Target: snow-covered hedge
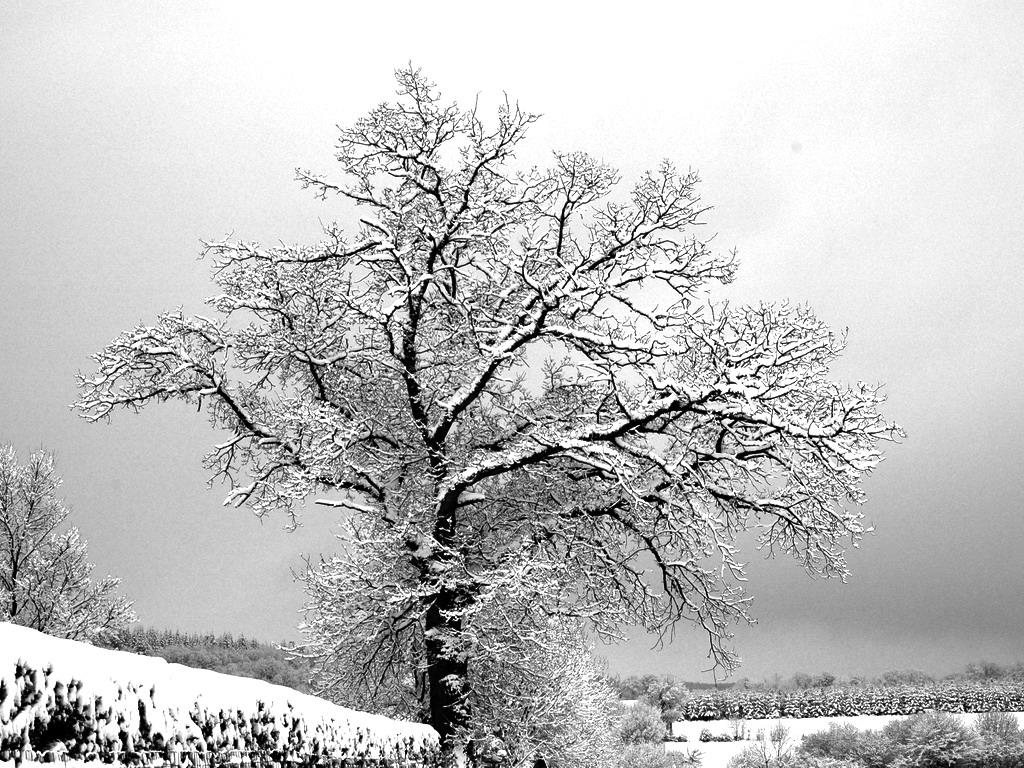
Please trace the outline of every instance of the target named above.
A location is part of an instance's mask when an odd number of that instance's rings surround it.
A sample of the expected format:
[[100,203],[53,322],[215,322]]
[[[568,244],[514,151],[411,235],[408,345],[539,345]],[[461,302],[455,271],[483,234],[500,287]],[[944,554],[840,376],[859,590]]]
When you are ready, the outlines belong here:
[[1024,684],[1019,682],[997,683],[958,682],[916,686],[876,686],[770,691],[726,691],[695,694],[683,707],[683,720],[756,719],[787,717],[795,718],[876,715],[910,715],[931,710],[953,712],[1024,711]]
[[57,751],[71,758],[134,761],[136,755],[163,755],[174,764],[191,751],[239,756],[256,753],[277,763],[357,761],[362,764],[431,766],[437,762],[438,736],[432,728],[348,709],[271,683],[170,664],[163,659],[101,649],[80,643],[50,637],[26,628],[0,622],[0,762],[29,751]]

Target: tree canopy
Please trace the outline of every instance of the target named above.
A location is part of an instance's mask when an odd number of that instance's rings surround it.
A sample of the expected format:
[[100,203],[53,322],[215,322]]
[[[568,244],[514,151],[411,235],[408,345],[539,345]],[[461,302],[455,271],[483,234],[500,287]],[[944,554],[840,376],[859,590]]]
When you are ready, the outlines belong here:
[[339,135],[337,181],[300,169],[299,180],[324,200],[340,198],[359,225],[326,224],[320,243],[268,247],[231,238],[204,243],[220,292],[208,300],[211,317],[171,312],[125,332],[95,356],[96,372],[80,376],[79,410],[90,421],[173,397],[202,408],[228,436],[208,452],[206,465],[232,485],[229,500],[264,515],[278,509],[294,516],[310,500],[344,511],[344,553],[309,568],[312,641],[325,661],[343,664],[349,690],[422,707],[422,714],[450,743],[473,723],[474,675],[503,656],[528,662],[541,652],[559,621],[615,638],[628,623],[663,634],[685,619],[704,627],[715,662],[732,667],[728,626],[748,616],[738,535],[754,528],[762,548],[794,556],[808,572],[844,577],[844,547],[863,536],[861,479],[882,460],[881,443],[901,435],[878,411],[883,398],[873,384],[835,384],[827,373],[845,342],[803,305],[732,306],[711,301],[708,287],[733,280],[737,261],[702,238],[698,176],[666,162],[623,192],[615,169],[582,152],[555,152],[547,169],[519,169],[514,152],[537,117],[506,100],[493,121],[445,100],[418,70],[397,71],[398,102],[381,104]]

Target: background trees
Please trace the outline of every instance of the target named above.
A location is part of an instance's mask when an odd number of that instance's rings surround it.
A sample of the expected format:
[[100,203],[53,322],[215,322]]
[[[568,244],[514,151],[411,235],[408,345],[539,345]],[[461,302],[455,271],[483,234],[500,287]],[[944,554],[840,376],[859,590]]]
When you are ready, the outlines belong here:
[[75,526],[60,531],[70,512],[56,495],[61,482],[55,471],[53,455],[40,450],[32,454],[24,465],[19,465],[13,446],[0,446],[0,619],[68,639],[93,641],[106,634],[116,632],[135,619],[130,602],[116,592],[120,579],[108,576],[96,582],[91,577],[93,566],[88,562],[86,543]]
[[230,633],[218,635],[211,633],[202,634],[131,627],[115,634],[108,634],[99,642],[103,647],[151,656],[158,656],[170,662],[192,667],[207,669],[232,675],[261,679],[274,684],[287,686],[304,693],[309,693],[310,666],[301,659],[292,657],[287,646],[265,643],[243,637],[235,638]]
[[472,109],[445,102],[417,70],[398,71],[399,102],[381,105],[340,135],[338,182],[302,170],[298,178],[324,199],[340,195],[360,222],[352,234],[330,223],[316,245],[271,247],[226,239],[206,244],[221,293],[208,301],[220,318],[166,313],[155,324],[127,330],[96,356],[96,374],[81,377],[79,409],[89,420],[174,397],[202,406],[230,436],[210,451],[206,464],[233,485],[229,499],[264,514],[314,498],[347,514],[344,553],[312,569],[313,641],[325,656],[361,672],[359,695],[391,701],[412,695],[450,746],[471,728],[474,676],[505,638],[541,648],[548,627],[586,624],[600,636],[615,637],[627,622],[664,634],[683,618],[703,626],[715,662],[731,667],[728,625],[748,615],[737,536],[755,528],[762,549],[792,555],[810,572],[843,577],[843,545],[862,536],[860,481],[881,459],[879,443],[900,433],[877,412],[882,398],[872,385],[840,386],[826,376],[844,343],[806,308],[791,305],[731,307],[708,302],[708,285],[733,279],[735,261],[698,236],[701,212],[696,173],[680,173],[667,161],[623,195],[615,170],[581,152],[556,153],[548,169],[517,172],[514,150],[537,117],[505,102],[489,125]]
[[621,698],[627,700],[637,700],[643,703],[657,708],[666,727],[670,729],[671,723],[682,718],[681,710],[689,697],[689,690],[684,682],[669,675],[646,674],[641,676],[631,676],[624,678],[612,678],[611,683]]

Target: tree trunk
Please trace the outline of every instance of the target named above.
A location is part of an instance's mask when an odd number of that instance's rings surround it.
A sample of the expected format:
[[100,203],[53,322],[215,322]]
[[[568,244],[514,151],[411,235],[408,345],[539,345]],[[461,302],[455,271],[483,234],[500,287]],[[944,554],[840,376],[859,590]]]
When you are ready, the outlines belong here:
[[[457,546],[458,493],[445,495],[439,503],[433,536],[438,545],[420,576],[437,589],[436,596],[425,615],[427,670],[430,722],[439,735],[443,764],[453,766],[461,762],[457,755],[465,755],[465,739],[470,721],[468,658],[462,647],[463,614],[475,598],[472,588],[465,584],[453,585],[438,581],[439,575],[447,572],[451,566],[452,552]],[[446,464],[441,458],[441,452],[435,449],[432,453],[431,463],[435,481],[435,489],[439,491]]]
[[11,586],[10,595],[9,621],[13,623],[18,623],[18,615],[20,611],[20,607],[18,598],[17,583],[19,564],[16,556],[12,553],[12,560],[10,582]]
[[460,746],[456,739],[469,723],[469,713],[467,679],[468,664],[466,658],[452,647],[451,639],[461,631],[461,621],[451,616],[446,617],[445,613],[455,608],[460,601],[456,593],[447,591],[442,593],[426,613],[425,627],[427,631],[426,644],[430,723],[438,732],[442,748],[449,760]]

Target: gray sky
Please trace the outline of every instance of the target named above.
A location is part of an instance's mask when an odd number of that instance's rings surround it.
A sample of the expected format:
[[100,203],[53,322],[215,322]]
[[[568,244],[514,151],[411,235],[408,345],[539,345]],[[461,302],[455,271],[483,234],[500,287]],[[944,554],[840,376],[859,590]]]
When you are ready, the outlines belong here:
[[[844,674],[910,666],[945,673],[977,659],[1024,660],[1024,515],[1024,409],[1021,405],[1024,345],[1024,4],[1017,2],[653,3],[636,0],[604,13],[537,1],[490,7],[479,3],[345,3],[270,12],[250,3],[6,2],[0,10],[0,442],[11,442],[24,454],[41,445],[57,452],[68,501],[99,571],[119,574],[145,625],[234,632],[269,639],[292,637],[303,597],[289,575],[302,553],[332,551],[330,512],[310,509],[296,535],[220,505],[225,488],[206,489],[200,458],[214,436],[202,416],[175,405],[95,426],[80,421],[66,406],[76,398],[73,376],[119,331],[178,305],[195,312],[212,289],[197,254],[201,237],[295,242],[317,238],[319,222],[341,216],[334,203],[317,202],[292,181],[296,165],[330,173],[336,132],[394,93],[392,71],[411,60],[460,103],[507,94],[544,117],[531,133],[525,159],[543,163],[551,149],[583,149],[619,167],[627,181],[665,157],[700,170],[708,223],[722,249],[737,247],[743,264],[731,298],[806,301],[836,329],[849,328],[849,346],[835,377],[886,383],[887,410],[911,435],[868,481],[867,515],[878,529],[851,558],[853,578],[847,585],[810,580],[792,562],[752,560],[750,586],[760,624],[736,636],[746,676],[826,670]],[[706,664],[700,635],[683,627],[675,643],[655,653],[645,637],[603,652],[614,672],[659,671],[694,677]]]

